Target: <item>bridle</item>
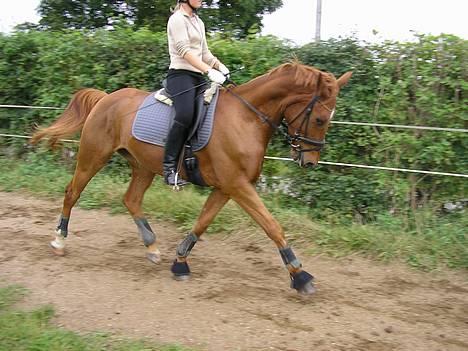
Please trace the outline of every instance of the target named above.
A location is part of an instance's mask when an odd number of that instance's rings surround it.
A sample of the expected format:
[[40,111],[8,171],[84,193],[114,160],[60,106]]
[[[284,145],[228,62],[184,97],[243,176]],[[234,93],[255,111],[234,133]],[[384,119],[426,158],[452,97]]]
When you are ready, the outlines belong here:
[[[318,140],[307,137],[307,130],[309,125],[312,112],[315,105],[319,100],[319,96],[315,95],[311,100],[304,108],[304,109],[295,116],[292,119],[289,123],[285,122],[285,118],[282,119],[282,123],[289,131],[289,126],[293,124],[298,118],[304,115],[304,117],[298,129],[296,129],[292,137],[286,133],[287,137],[292,149],[299,153],[302,153],[312,151],[321,151],[325,145],[325,140]],[[304,149],[302,147],[298,142],[313,146],[312,148]],[[300,134],[304,127],[305,135]]]
[[[311,138],[307,136],[307,129],[309,125],[313,108],[317,102],[331,112],[333,117],[334,109],[327,108],[327,106],[320,102],[320,96],[315,95],[305,107],[295,116],[292,119],[289,123],[285,122],[285,118],[282,118],[281,124],[285,126],[287,131],[291,125],[303,115],[305,115],[298,129],[297,128],[292,136],[288,133],[280,129],[279,126],[272,122],[270,117],[259,110],[241,96],[235,93],[231,89],[227,88],[225,89],[237,98],[246,106],[251,110],[261,119],[263,123],[267,123],[273,130],[281,133],[288,142],[292,149],[300,154],[307,152],[315,151],[320,152],[326,144],[325,140],[319,140]],[[313,146],[310,148],[302,148],[299,142]],[[302,134],[303,127],[306,133]]]

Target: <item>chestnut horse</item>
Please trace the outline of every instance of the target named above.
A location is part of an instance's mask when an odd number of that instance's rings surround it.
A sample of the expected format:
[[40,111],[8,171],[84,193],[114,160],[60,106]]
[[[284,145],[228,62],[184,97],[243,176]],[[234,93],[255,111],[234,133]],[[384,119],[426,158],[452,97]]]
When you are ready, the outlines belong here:
[[[274,241],[291,278],[291,286],[300,293],[309,294],[314,293],[313,276],[306,272],[285,239],[284,231],[265,206],[256,191],[255,184],[260,174],[268,142],[282,121],[287,125],[287,137],[296,160],[301,167],[310,166],[317,164],[329,124],[333,114],[339,89],[347,83],[353,73],[347,72],[337,80],[332,74],[295,62],[284,64],[259,77],[239,86],[221,89],[216,109],[212,135],[207,146],[195,153],[198,159],[202,176],[212,190],[192,230],[177,247],[176,258],[171,269],[176,279],[182,280],[190,275],[187,257],[194,245],[229,199],[236,201],[263,229],[270,239]],[[147,250],[146,257],[156,264],[161,260],[155,236],[142,211],[142,200],[155,175],[162,173],[163,148],[139,141],[133,137],[131,131],[136,112],[149,92],[126,87],[110,94],[94,89],[84,89],[75,93],[66,110],[51,126],[38,130],[31,141],[36,144],[41,138],[49,138],[49,145],[54,145],[58,139],[81,131],[80,143],[75,172],[73,178],[66,188],[62,211],[55,236],[50,245],[56,254],[63,256],[71,211],[88,182],[107,162],[116,150],[127,159],[132,168],[132,178],[123,200],[136,224]]]

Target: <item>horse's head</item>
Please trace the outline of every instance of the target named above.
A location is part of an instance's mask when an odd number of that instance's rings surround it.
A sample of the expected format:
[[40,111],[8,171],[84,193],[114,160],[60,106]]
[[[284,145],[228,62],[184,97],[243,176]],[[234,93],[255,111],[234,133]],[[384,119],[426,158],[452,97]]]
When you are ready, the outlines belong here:
[[286,73],[290,85],[287,97],[282,100],[281,111],[288,129],[293,159],[298,162],[301,167],[313,166],[317,164],[320,156],[320,152],[325,144],[325,135],[334,114],[336,102],[339,91],[351,78],[352,72],[347,72],[337,79],[330,73],[320,71],[315,68],[296,63],[282,65],[270,74],[279,73]]

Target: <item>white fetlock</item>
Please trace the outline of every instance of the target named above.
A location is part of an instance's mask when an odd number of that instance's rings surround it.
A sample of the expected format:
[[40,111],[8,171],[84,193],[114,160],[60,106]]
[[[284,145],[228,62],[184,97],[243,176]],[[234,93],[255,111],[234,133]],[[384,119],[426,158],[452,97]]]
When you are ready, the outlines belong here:
[[51,241],[50,244],[53,248],[60,250],[63,250],[65,247],[65,236],[64,238],[61,234],[61,232],[59,228],[56,232],[55,240]]
[[146,256],[147,259],[156,264],[160,263],[161,261],[161,254],[159,250],[157,249],[151,251],[147,251]]

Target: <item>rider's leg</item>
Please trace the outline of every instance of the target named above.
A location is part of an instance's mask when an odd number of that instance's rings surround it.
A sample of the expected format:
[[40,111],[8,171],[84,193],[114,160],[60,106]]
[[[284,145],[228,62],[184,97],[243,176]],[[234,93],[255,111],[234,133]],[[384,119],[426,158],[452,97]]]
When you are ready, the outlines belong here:
[[176,177],[177,179],[177,185],[183,185],[187,183],[182,180],[177,177],[179,157],[188,136],[189,130],[193,122],[195,110],[195,99],[198,90],[194,87],[204,81],[203,76],[194,74],[186,73],[186,71],[175,70],[171,70],[167,79],[167,87],[169,92],[173,97],[173,101],[176,113],[173,124],[166,139],[165,152],[163,163],[163,173],[166,183],[170,185],[176,185]]
[[[175,120],[168,134],[166,141],[165,147],[165,151],[163,163],[163,174],[165,182],[169,185],[176,185],[176,179],[179,156],[187,138],[189,129],[184,125]],[[177,181],[177,185],[181,186],[187,183],[178,177]]]

